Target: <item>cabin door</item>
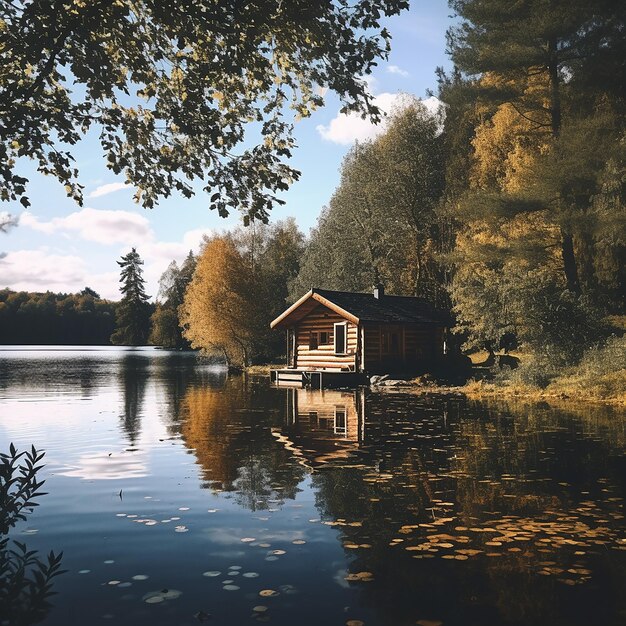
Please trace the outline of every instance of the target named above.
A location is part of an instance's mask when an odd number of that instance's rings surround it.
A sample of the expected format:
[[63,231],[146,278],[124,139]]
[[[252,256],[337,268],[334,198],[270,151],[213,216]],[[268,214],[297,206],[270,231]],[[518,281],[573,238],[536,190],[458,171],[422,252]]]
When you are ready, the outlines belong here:
[[381,335],[380,339],[381,351],[381,360],[384,366],[391,368],[397,367],[403,356],[403,330],[401,326],[387,326],[381,328]]

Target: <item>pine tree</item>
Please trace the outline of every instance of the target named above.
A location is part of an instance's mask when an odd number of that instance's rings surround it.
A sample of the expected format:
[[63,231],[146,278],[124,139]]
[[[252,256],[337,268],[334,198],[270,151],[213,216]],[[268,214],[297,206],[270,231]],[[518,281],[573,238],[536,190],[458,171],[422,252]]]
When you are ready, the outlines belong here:
[[123,297],[117,308],[116,315],[116,329],[111,338],[112,343],[118,345],[145,345],[149,336],[151,307],[148,302],[149,297],[145,292],[142,266],[143,262],[134,247],[130,252],[117,262],[121,269],[120,280]]

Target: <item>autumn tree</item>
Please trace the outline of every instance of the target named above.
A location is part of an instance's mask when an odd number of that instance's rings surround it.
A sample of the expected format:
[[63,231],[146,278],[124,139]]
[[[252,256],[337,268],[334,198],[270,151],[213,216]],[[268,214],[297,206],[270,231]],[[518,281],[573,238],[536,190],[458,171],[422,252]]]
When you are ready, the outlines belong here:
[[[536,179],[542,178],[548,166],[556,175],[549,185],[537,185],[518,197],[506,188],[498,200],[499,208],[510,216],[539,209],[549,210],[549,219],[560,227],[559,243],[563,273],[569,290],[580,294],[588,280],[581,276],[581,265],[593,246],[586,235],[588,211],[599,188],[599,175],[602,168],[593,154],[601,144],[606,155],[606,141],[602,141],[602,135],[620,139],[622,133],[620,115],[601,115],[606,108],[624,112],[624,29],[626,22],[626,9],[619,3],[601,0],[597,2],[529,0],[513,4],[504,4],[496,0],[451,0],[451,6],[463,20],[448,31],[449,50],[456,65],[469,76],[476,78],[476,95],[499,116],[508,115],[510,123],[527,126],[523,134],[530,138],[531,146],[513,146],[514,153],[507,153],[504,163],[518,156],[527,159],[515,165],[532,169],[534,156],[542,155],[535,171]],[[579,176],[573,168],[563,166],[569,162],[585,168],[585,176]],[[589,119],[593,117],[603,120],[590,135]],[[580,134],[588,136],[573,151],[572,139]],[[520,133],[511,133],[512,141],[519,141]],[[492,158],[497,159],[497,152],[492,152]],[[588,177],[590,167],[595,169]]]
[[246,366],[254,361],[271,359],[282,353],[283,341],[269,329],[269,324],[286,306],[287,285],[297,274],[304,238],[292,218],[272,225],[256,222],[247,227],[240,227],[228,233],[207,239],[199,257],[195,273],[185,295],[180,311],[184,334],[194,348],[200,348],[207,352],[218,352],[233,366]]
[[3,200],[17,200],[28,207],[27,178],[19,172],[22,157],[33,159],[39,172],[56,177],[65,187],[68,195],[81,204],[84,196],[71,148],[95,126],[108,167],[136,187],[135,199],[147,208],[176,191],[190,198],[199,184],[207,194],[209,206],[224,216],[233,208],[241,208],[247,217],[265,219],[279,192],[284,191],[299,173],[285,163],[293,148],[292,121],[307,116],[324,102],[320,95],[327,87],[339,95],[344,111],[358,111],[376,119],[379,113],[363,79],[389,51],[390,36],[381,21],[408,8],[408,0],[365,0],[305,3],[292,0],[258,0],[251,2],[121,0],[117,2],[98,1],[60,5],[55,2],[3,2],[0,9],[0,46],[3,62],[0,68],[0,156]]
[[116,309],[116,329],[111,337],[111,343],[118,345],[146,345],[150,329],[150,321],[151,307],[148,302],[149,297],[145,292],[145,282],[142,269],[143,261],[134,247],[117,262],[121,269],[120,274],[121,292],[123,296]]
[[[455,147],[459,164],[464,162],[463,186],[445,206],[457,225],[456,248],[450,256],[455,271],[451,292],[460,327],[472,345],[493,348],[512,333],[534,351],[548,351],[566,363],[580,359],[581,351],[603,337],[602,311],[617,307],[615,284],[600,267],[615,267],[624,238],[624,223],[618,217],[625,198],[617,191],[615,173],[623,140],[623,33],[625,10],[610,1],[593,3],[533,0],[512,4],[459,0],[450,3],[462,20],[448,32],[450,53],[459,70],[454,80],[442,81],[441,99],[455,104],[464,98],[473,121],[468,150],[458,143]],[[609,237],[605,224],[613,231]]]

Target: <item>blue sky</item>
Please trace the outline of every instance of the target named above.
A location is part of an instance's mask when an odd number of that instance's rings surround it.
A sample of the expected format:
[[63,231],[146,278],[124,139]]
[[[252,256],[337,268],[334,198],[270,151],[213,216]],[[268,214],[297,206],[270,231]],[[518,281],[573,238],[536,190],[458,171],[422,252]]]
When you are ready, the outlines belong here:
[[[123,178],[114,176],[107,168],[95,137],[87,137],[75,151],[86,198],[82,209],[65,196],[62,185],[35,172],[30,163],[25,162],[22,171],[32,180],[29,191],[32,205],[27,213],[18,204],[2,203],[0,210],[20,215],[20,224],[0,239],[0,286],[18,290],[75,292],[88,285],[105,297],[119,300],[117,260],[134,245],[144,259],[148,293],[153,296],[157,293],[159,277],[172,259],[182,260],[190,249],[197,250],[203,234],[230,228],[238,224],[239,216],[234,214],[225,220],[208,210],[206,198],[201,194],[189,200],[176,196],[163,201],[153,210],[144,210],[132,201],[133,189],[124,187]],[[272,220],[293,216],[307,234],[338,183],[341,160],[355,140],[373,137],[379,130],[358,118],[338,115],[339,102],[332,94],[327,94],[325,107],[296,125],[297,148],[291,164],[302,172],[301,179],[283,196],[287,204],[272,211]],[[426,99],[426,89],[436,90],[435,67],[451,67],[445,53],[445,32],[450,23],[450,11],[445,0],[430,0],[426,2],[414,2],[409,12],[388,21],[387,26],[393,36],[391,58],[376,69],[370,82],[370,89],[383,109],[389,109],[402,91]]]

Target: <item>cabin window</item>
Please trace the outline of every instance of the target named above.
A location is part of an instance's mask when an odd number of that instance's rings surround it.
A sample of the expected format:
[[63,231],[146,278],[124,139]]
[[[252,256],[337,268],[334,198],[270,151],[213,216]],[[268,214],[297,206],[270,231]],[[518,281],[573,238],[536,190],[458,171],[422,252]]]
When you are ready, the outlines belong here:
[[319,335],[319,343],[320,345],[324,345],[329,343],[329,333],[327,332],[320,332]]
[[334,324],[334,342],[335,354],[346,354],[347,350],[347,324],[345,322]]
[[347,434],[346,413],[346,407],[344,406],[335,407],[334,432],[337,434]]
[[316,350],[318,347],[318,336],[317,332],[311,332],[309,338],[309,349],[312,350]]

